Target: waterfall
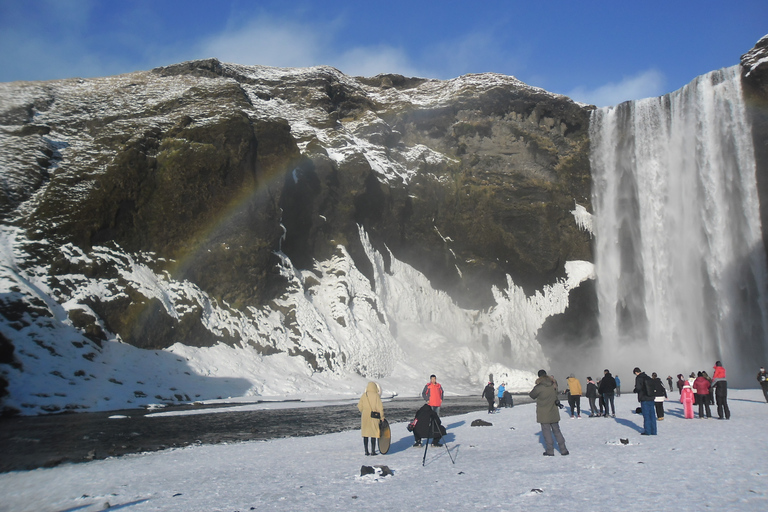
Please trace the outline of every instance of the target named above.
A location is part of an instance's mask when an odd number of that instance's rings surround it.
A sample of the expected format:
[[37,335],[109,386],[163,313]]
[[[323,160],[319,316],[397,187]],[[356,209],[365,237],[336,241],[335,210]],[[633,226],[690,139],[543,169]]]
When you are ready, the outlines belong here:
[[614,361],[666,374],[710,369],[716,360],[722,360],[729,372],[729,380],[756,372],[758,367],[767,363],[766,257],[762,237],[751,130],[744,107],[738,65],[704,75],[669,95],[598,109],[592,114],[590,127],[596,250],[595,267],[603,351],[607,362]]

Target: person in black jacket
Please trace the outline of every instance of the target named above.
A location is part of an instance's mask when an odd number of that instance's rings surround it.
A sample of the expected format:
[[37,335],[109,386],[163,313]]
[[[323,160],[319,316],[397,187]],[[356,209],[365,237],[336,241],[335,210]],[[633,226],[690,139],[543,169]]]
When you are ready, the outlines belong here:
[[490,414],[494,412],[494,401],[495,399],[494,386],[493,382],[488,382],[481,396],[486,399],[488,403],[488,413]]
[[614,378],[608,369],[604,369],[604,376],[600,381],[598,392],[603,396],[605,403],[605,412],[604,417],[608,417],[609,413],[609,405],[611,410],[611,416],[615,418],[614,392],[616,388],[616,383]]
[[447,433],[445,429],[442,425],[438,414],[427,403],[417,411],[415,419],[413,423],[415,423],[412,431],[415,439],[414,447],[418,447],[422,446],[421,439],[432,439],[432,446],[441,446],[439,442],[443,435]]
[[657,373],[653,372],[652,377],[654,384],[654,402],[656,415],[658,420],[664,420],[664,401],[667,397],[666,389],[662,381],[658,376]]
[[654,385],[653,380],[649,377],[636,366],[633,371],[636,376],[634,392],[637,393],[638,399],[640,403],[644,422],[644,430],[640,435],[657,435],[657,430],[656,417],[654,409]]

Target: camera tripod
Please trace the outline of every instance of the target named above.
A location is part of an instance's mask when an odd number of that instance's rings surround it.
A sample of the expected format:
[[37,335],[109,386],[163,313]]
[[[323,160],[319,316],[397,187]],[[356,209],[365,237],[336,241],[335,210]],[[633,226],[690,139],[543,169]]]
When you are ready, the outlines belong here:
[[[429,435],[426,439],[425,445],[425,449],[422,464],[423,467],[425,464],[428,449],[430,445],[430,441],[437,442],[442,438],[442,434],[438,422],[440,420],[436,420],[436,415],[430,417]],[[456,464],[445,442],[441,445],[445,447],[450,459],[453,464]]]

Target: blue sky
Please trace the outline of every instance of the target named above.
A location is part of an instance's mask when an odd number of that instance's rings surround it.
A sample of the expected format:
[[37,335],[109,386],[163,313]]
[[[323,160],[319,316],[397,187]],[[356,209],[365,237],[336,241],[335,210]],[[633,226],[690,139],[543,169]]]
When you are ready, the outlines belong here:
[[381,1],[191,0],[0,0],[0,81],[31,80],[104,76],[129,72],[195,59],[215,57],[225,62],[291,67],[328,64],[352,76],[390,73],[446,79],[468,73],[495,72],[514,76],[529,84],[597,105],[612,105],[625,100],[659,95],[678,89],[700,74],[735,64],[768,30],[768,0],[686,0],[598,1],[484,0],[479,2],[398,0]]

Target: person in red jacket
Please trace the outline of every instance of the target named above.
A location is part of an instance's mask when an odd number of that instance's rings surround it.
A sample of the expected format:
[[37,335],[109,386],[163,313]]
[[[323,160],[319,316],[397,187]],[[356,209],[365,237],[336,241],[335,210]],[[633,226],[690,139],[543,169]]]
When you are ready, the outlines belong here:
[[726,372],[720,361],[715,362],[713,378],[711,385],[711,391],[715,396],[717,407],[718,419],[730,419],[730,410],[727,401],[727,389]]
[[439,415],[440,408],[443,399],[444,393],[442,386],[436,381],[436,375],[430,375],[430,382],[426,384],[422,392],[422,397],[433,410]]
[[704,413],[706,410],[706,418],[711,418],[711,411],[709,403],[710,393],[710,382],[704,377],[702,372],[698,372],[697,377],[693,383],[693,387],[696,391],[696,402],[698,406],[698,414],[700,419],[704,418]]

